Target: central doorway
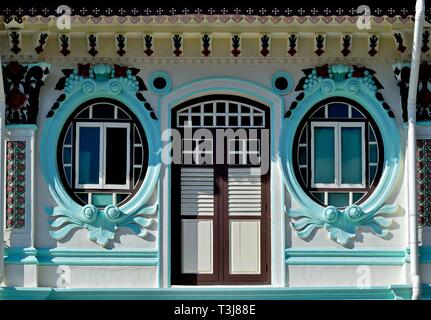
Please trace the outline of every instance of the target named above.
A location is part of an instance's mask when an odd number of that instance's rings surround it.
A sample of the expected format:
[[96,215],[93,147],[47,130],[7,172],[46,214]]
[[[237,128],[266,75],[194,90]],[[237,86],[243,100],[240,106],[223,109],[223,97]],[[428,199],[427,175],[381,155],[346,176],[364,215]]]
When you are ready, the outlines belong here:
[[[270,173],[269,165],[264,166],[263,161],[269,162],[269,147],[270,111],[266,105],[247,98],[230,95],[209,95],[190,100],[175,107],[171,112],[172,128],[181,133],[181,163],[172,163],[171,184],[171,247],[172,275],[171,284],[176,285],[243,284],[270,284]],[[219,135],[220,129],[246,134],[247,140],[242,136]],[[201,128],[205,130],[210,136],[194,138]]]

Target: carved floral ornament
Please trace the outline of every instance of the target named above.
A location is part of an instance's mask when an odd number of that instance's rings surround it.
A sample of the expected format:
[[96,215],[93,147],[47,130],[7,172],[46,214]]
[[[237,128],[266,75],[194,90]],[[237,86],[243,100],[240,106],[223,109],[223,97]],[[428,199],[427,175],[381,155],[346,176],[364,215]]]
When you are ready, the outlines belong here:
[[[400,139],[394,115],[378,90],[383,88],[374,75],[374,71],[365,67],[341,65],[324,66],[303,70],[305,75],[298,83],[296,90],[300,92],[286,113],[280,136],[279,153],[281,161],[280,163],[285,184],[291,195],[299,205],[299,208],[286,209],[288,215],[293,218],[291,225],[300,238],[309,238],[317,228],[323,228],[327,230],[331,239],[345,246],[354,239],[359,228],[367,228],[377,236],[384,237],[388,235],[392,220],[382,215],[394,215],[400,206],[385,203],[392,190],[397,177],[400,161]],[[301,121],[310,109],[321,101],[332,97],[341,97],[353,100],[364,107],[376,123],[382,135],[384,151],[383,171],[379,182],[368,198],[363,203],[350,205],[344,209],[340,209],[333,206],[323,206],[312,200],[302,188],[295,174],[292,160],[294,155],[293,140],[297,129]]]
[[[431,78],[431,64],[425,61],[421,63],[419,70],[419,78],[417,94],[417,106],[416,117],[418,121],[427,121],[431,120],[431,92],[430,88]],[[403,120],[407,122],[407,102],[409,87],[410,68],[410,64],[406,63],[398,63],[393,65],[394,74],[395,78],[398,82],[398,86],[400,90],[401,102],[403,113]]]
[[29,64],[21,64],[15,61],[11,61],[10,63],[2,66],[4,88],[6,99],[6,124],[36,124],[39,108],[39,98],[40,88],[44,85],[44,81],[49,73],[50,65],[45,63]]
[[[52,219],[50,234],[53,239],[60,240],[67,236],[71,231],[77,228],[86,228],[89,233],[88,238],[103,246],[107,246],[114,238],[117,230],[121,227],[130,229],[140,237],[146,238],[155,221],[158,204],[148,204],[157,183],[160,167],[160,138],[157,118],[150,105],[141,93],[146,87],[142,79],[138,75],[139,69],[131,68],[125,66],[102,64],[93,65],[89,64],[78,64],[78,68],[70,69],[62,69],[64,77],[60,78],[55,89],[65,91],[59,97],[48,113],[41,140],[41,165],[43,174],[49,186],[49,190],[57,203],[56,207],[47,208],[47,212]],[[90,204],[82,206],[75,202],[68,193],[62,183],[58,173],[56,150],[62,127],[75,108],[87,101],[99,97],[104,97],[114,99],[127,105],[143,126],[148,143],[148,169],[143,182],[131,200],[121,206],[109,205],[104,208],[99,208]]]

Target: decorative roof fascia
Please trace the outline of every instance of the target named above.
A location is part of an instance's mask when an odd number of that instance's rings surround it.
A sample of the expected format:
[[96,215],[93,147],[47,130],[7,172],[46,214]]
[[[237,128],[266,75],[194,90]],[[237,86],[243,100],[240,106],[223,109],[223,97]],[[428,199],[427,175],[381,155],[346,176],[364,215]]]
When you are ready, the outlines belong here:
[[[332,15],[328,16],[320,15],[291,15],[287,16],[273,15],[242,15],[228,14],[222,15],[189,14],[185,15],[120,15],[71,15],[71,23],[115,24],[113,23],[126,24],[184,24],[217,23],[265,24],[269,23],[276,24],[333,24],[338,25],[344,23],[356,23],[359,16],[353,15]],[[0,15],[6,25],[28,23],[33,24],[54,22],[58,19],[59,15],[33,15],[15,16]],[[403,16],[399,15],[393,16],[384,15],[380,16],[374,15],[369,17],[371,22],[377,24],[393,24],[397,23],[406,24],[412,24],[414,21],[414,15]]]

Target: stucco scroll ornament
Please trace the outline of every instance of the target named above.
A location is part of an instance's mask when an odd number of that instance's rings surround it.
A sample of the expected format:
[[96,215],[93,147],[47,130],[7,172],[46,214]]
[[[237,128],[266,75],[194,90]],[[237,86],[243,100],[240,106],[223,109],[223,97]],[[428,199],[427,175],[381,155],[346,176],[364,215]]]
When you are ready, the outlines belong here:
[[61,207],[49,208],[48,213],[53,219],[51,223],[51,227],[57,229],[48,231],[52,239],[61,240],[74,229],[81,227],[87,229],[89,232],[88,238],[105,247],[115,236],[116,230],[120,227],[129,228],[140,237],[145,238],[148,234],[148,228],[152,226],[155,221],[154,217],[157,209],[157,205],[149,206],[133,214],[127,214],[115,205],[109,205],[103,209],[99,209],[92,205],[88,205],[82,206],[81,210],[76,211]]
[[[56,240],[64,239],[75,228],[84,228],[88,230],[88,238],[105,247],[114,239],[116,232],[119,228],[128,228],[140,237],[146,238],[156,219],[158,203],[149,205],[149,201],[156,187],[160,170],[160,142],[158,122],[154,111],[141,93],[146,87],[142,79],[137,76],[138,69],[116,65],[100,64],[96,65],[84,64],[78,64],[78,68],[62,70],[64,75],[57,83],[56,89],[63,91],[48,113],[41,140],[41,164],[43,173],[53,197],[58,205],[54,207],[46,208],[48,215],[52,218],[50,222],[52,228],[49,232],[51,237]],[[64,187],[58,172],[56,150],[60,133],[66,120],[75,109],[84,102],[98,97],[104,97],[117,100],[127,105],[141,123],[144,129],[148,144],[148,166],[144,180],[134,196],[126,203],[120,206],[109,205],[104,208],[99,208],[91,204],[87,204],[82,206],[73,200]]]
[[[305,74],[296,87],[296,91],[301,91],[286,113],[282,129],[279,148],[280,162],[285,184],[290,194],[299,204],[299,208],[285,209],[286,213],[293,218],[291,223],[292,227],[300,238],[307,238],[311,236],[313,231],[319,228],[323,228],[327,230],[331,239],[343,245],[355,238],[358,228],[365,227],[369,228],[373,234],[385,238],[389,233],[388,229],[392,223],[392,219],[385,216],[394,214],[399,210],[399,205],[385,204],[393,188],[399,171],[400,159],[400,139],[394,115],[379,90],[383,88],[374,75],[374,71],[365,67],[341,65],[324,66],[303,70]],[[382,174],[378,184],[370,196],[363,202],[358,205],[354,204],[342,209],[331,206],[323,206],[312,200],[303,189],[297,180],[293,166],[293,138],[301,121],[310,109],[320,101],[333,97],[341,97],[350,99],[357,102],[366,108],[377,124],[382,135],[384,150],[384,160]]]

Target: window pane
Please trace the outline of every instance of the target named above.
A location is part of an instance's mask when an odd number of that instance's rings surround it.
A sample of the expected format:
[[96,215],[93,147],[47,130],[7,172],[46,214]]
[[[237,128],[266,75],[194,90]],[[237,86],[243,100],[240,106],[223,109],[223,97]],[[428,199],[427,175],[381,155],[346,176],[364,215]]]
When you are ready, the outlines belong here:
[[70,124],[68,131],[67,131],[64,143],[67,144],[72,144],[72,127]]
[[100,127],[79,127],[79,171],[78,175],[79,179],[79,184],[99,184],[99,177],[100,165],[99,161],[100,151]]
[[352,199],[353,203],[355,203],[363,197],[365,193],[353,193],[352,195]]
[[315,160],[314,165],[314,183],[335,183],[335,167],[334,128],[330,127],[314,127],[314,156]]
[[114,117],[114,107],[113,105],[103,104],[98,104],[93,106],[93,119],[113,119]]
[[67,147],[64,147],[63,152],[63,163],[66,164],[70,164],[72,160],[72,155],[71,148]]
[[317,200],[323,204],[324,204],[324,193],[322,192],[313,192],[312,194]]
[[370,153],[369,158],[370,156],[370,162],[373,163],[377,163],[377,145],[373,144],[369,146],[370,148]]
[[361,184],[362,182],[362,132],[361,128],[357,127],[342,127],[341,130],[342,168],[342,183],[351,184]]
[[332,103],[328,105],[328,117],[331,118],[348,118],[348,105],[347,105],[343,103]]
[[126,184],[127,174],[127,156],[128,152],[127,149],[127,128],[106,128],[106,181],[105,179],[106,184],[118,184],[122,185]]
[[344,207],[349,205],[349,194],[347,193],[328,193],[328,205],[331,205],[337,207]]
[[307,163],[307,148],[305,147],[299,147],[299,164],[302,165],[306,165]]
[[72,168],[70,167],[66,167],[64,168],[66,177],[69,184],[70,186],[71,184],[72,178],[72,174],[71,172]]

